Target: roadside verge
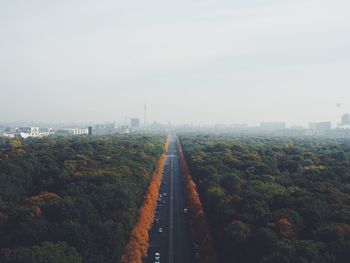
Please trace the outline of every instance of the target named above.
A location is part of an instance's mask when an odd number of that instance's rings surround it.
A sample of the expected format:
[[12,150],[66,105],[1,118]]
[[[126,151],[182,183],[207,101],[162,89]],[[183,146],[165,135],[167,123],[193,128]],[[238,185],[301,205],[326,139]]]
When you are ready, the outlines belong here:
[[185,198],[185,200],[190,212],[189,213],[191,220],[192,235],[195,242],[196,256],[197,262],[206,263],[216,263],[218,262],[216,253],[212,241],[210,228],[203,210],[202,204],[198,193],[196,184],[193,180],[191,176],[190,172],[183,154],[181,144],[177,137],[177,145],[179,156],[180,168],[183,179]]

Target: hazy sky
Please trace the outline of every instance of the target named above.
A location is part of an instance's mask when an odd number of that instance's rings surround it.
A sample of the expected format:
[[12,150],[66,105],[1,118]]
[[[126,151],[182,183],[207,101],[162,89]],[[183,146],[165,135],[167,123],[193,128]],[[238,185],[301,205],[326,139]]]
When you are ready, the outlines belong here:
[[[98,1],[78,0],[0,0],[0,121],[89,121],[98,122],[120,120],[127,116],[143,117],[143,103],[148,105],[148,121],[222,123],[273,121],[285,120],[290,124],[304,124],[310,121],[337,120],[343,112],[350,111],[350,0],[173,0],[102,0]],[[335,106],[339,101],[342,105],[340,109]]]

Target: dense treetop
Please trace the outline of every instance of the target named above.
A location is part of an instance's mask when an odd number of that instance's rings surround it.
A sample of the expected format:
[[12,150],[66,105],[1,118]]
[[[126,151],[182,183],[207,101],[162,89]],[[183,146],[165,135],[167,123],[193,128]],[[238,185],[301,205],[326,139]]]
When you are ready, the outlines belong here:
[[40,262],[66,262],[70,263],[83,262],[119,262],[132,227],[135,222],[139,208],[159,157],[163,151],[166,135],[130,135],[54,138],[17,140],[0,139],[0,263],[19,262],[23,263]]
[[349,262],[350,254],[350,140],[348,139],[266,137],[262,136],[257,137],[224,135],[182,134],[180,138],[186,159],[194,179],[198,186],[205,211],[213,231],[215,244],[220,256],[220,262],[251,263],[326,263],[335,262],[344,263]]

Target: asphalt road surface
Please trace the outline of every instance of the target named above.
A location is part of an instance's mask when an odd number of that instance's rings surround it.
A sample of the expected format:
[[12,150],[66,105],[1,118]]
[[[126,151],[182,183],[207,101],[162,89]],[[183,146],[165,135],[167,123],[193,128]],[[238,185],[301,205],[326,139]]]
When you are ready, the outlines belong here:
[[[166,163],[164,168],[164,172],[159,193],[159,198],[155,215],[155,220],[150,233],[148,257],[144,261],[144,263],[152,263],[156,262],[155,257],[156,252],[160,254],[160,263],[189,263],[195,262],[195,258],[193,250],[193,244],[191,240],[190,224],[188,216],[184,214],[185,205],[183,189],[183,185],[181,179],[177,149],[176,148],[176,137],[173,135],[167,154]],[[162,231],[160,233],[160,227]]]

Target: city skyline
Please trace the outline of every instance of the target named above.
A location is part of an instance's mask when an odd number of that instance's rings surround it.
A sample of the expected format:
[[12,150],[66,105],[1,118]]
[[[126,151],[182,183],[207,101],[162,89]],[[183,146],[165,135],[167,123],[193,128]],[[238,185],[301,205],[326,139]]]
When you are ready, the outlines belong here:
[[141,122],[141,118],[137,116],[131,116],[133,117],[126,116],[121,120],[104,121],[76,122],[57,122],[53,121],[49,122],[41,121],[16,121],[0,122],[0,127],[6,127],[4,126],[13,127],[39,126],[41,127],[45,126],[50,127],[83,127],[91,125],[113,125],[121,127],[125,126],[134,127],[147,127],[151,126],[155,124],[172,126],[176,127],[185,125],[190,126],[194,126],[213,127],[217,126],[236,127],[244,127],[255,128],[259,127],[264,128],[271,125],[280,127],[276,129],[287,128],[299,128],[312,129],[311,126],[323,125],[330,126],[330,128],[338,128],[338,127],[350,125],[350,113],[343,113],[338,119],[337,121],[333,122],[329,120],[324,119],[320,121],[311,120],[304,124],[299,124],[291,123],[287,121],[283,120],[275,121],[260,121],[255,123],[241,122],[240,123],[234,122],[221,123],[217,122],[208,123],[202,122],[184,122],[172,123],[171,121],[165,122],[160,122],[156,120],[151,121],[146,123],[145,122]]

